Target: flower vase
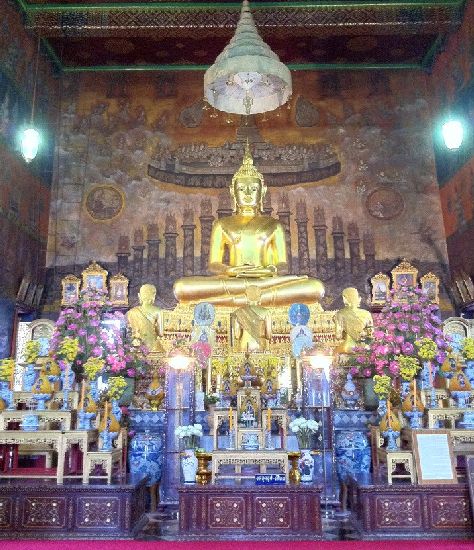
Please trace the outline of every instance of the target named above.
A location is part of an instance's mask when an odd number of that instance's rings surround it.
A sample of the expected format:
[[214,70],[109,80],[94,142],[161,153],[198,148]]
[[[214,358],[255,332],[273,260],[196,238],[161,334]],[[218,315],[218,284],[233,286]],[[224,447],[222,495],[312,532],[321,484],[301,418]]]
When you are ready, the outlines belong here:
[[36,410],[39,411],[45,411],[46,409],[45,402],[51,398],[51,394],[34,394],[34,398],[37,402],[37,405]]
[[464,370],[464,372],[470,383],[470,384],[474,386],[474,360],[467,360],[466,362],[466,366]]
[[195,483],[196,479],[196,475],[198,467],[198,460],[195,454],[194,449],[187,449],[183,452],[183,456],[181,462],[183,472],[184,482],[187,483]]
[[409,411],[405,412],[405,414],[409,419],[410,428],[413,429],[420,429],[424,426],[422,426],[422,422],[423,412],[416,410],[411,410],[413,411]]
[[409,393],[410,391],[410,386],[411,382],[408,380],[402,380],[401,385],[401,392],[400,396],[402,401],[404,400]]
[[112,411],[113,415],[114,415],[119,423],[122,417],[122,411],[118,400],[114,399],[111,400]]
[[387,443],[386,450],[390,452],[396,451],[400,450],[399,449],[397,442],[397,438],[401,435],[399,431],[395,431],[390,428],[388,430],[384,431],[382,435],[387,439]]
[[83,410],[80,410],[78,414],[78,430],[85,430],[85,431],[93,429],[92,422],[96,415],[94,412],[87,412]]
[[23,391],[31,392],[34,384],[36,380],[37,374],[34,363],[27,364],[27,366],[23,374],[23,381],[22,385],[23,387]]
[[467,408],[471,392],[469,391],[451,391],[451,395],[455,401],[458,408]]
[[377,411],[379,418],[381,418],[386,414],[387,410],[387,400],[385,399],[379,398],[379,401]]
[[115,440],[118,436],[118,432],[110,432],[109,430],[105,430],[101,432],[100,431],[101,439],[101,449],[99,449],[103,452],[108,452],[112,451],[114,438]]
[[298,462],[299,469],[301,473],[301,482],[313,482],[314,464],[314,460],[311,454],[310,449],[301,449],[301,456]]
[[89,393],[92,398],[93,402],[98,402],[99,398],[98,382],[97,379],[95,379],[89,381]]

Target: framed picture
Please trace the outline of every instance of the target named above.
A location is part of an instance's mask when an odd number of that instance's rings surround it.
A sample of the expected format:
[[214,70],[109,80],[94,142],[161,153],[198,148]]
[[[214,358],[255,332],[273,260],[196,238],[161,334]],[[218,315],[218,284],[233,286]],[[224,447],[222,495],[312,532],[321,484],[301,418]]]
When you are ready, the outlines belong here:
[[107,291],[106,282],[108,272],[95,262],[92,262],[82,273],[82,290],[88,290],[86,289],[96,290],[100,290]]
[[391,271],[393,284],[393,288],[395,291],[398,299],[403,299],[403,293],[406,288],[413,288],[417,287],[417,278],[418,270],[413,266],[405,259]]
[[23,277],[18,291],[17,294],[17,302],[24,303],[26,299],[28,288],[31,283],[29,279],[25,277]]
[[74,275],[70,274],[63,278],[61,282],[62,286],[62,291],[61,306],[69,306],[74,304],[78,301],[79,297],[80,279]]
[[430,302],[438,304],[439,302],[439,278],[433,273],[429,272],[420,278],[421,286],[423,293],[426,294],[430,301]]
[[452,484],[457,483],[456,471],[451,438],[448,430],[413,430],[412,435],[413,451],[417,473],[418,483],[422,485],[435,484]]
[[390,288],[390,279],[387,275],[382,273],[379,273],[370,279],[371,283],[372,291],[372,304],[383,304],[387,301]]
[[118,274],[111,277],[109,283],[109,295],[111,303],[116,306],[128,306],[128,286],[129,282],[128,278],[121,274]]

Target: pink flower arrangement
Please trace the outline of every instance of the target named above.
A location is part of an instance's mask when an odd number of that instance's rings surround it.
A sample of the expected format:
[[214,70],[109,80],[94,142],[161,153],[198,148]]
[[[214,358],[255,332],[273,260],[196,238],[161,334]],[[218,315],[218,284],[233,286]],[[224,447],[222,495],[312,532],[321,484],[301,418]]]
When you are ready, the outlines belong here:
[[53,359],[57,361],[62,369],[66,368],[66,363],[60,353],[61,341],[66,337],[77,339],[79,346],[79,351],[72,365],[76,372],[82,372],[82,366],[89,357],[94,357],[104,359],[104,373],[109,373],[136,376],[144,373],[151,367],[145,358],[148,352],[145,346],[136,347],[132,346],[131,339],[126,331],[126,324],[124,315],[120,312],[110,312],[110,304],[105,298],[105,293],[101,290],[89,290],[82,292],[78,301],[72,306],[62,310],[56,322],[56,326],[50,344],[50,351]]
[[365,377],[372,377],[376,375],[387,375],[393,378],[398,377],[400,369],[397,359],[398,355],[412,356],[420,359],[420,367],[422,360],[418,354],[418,349],[415,345],[415,341],[425,338],[432,340],[437,346],[436,358],[434,362],[436,368],[444,362],[449,345],[443,334],[437,305],[430,303],[429,299],[421,290],[407,287],[402,289],[403,300],[398,300],[393,290],[388,301],[380,313],[374,316],[374,327],[373,336],[355,348],[355,356],[353,362],[352,374],[361,374]]

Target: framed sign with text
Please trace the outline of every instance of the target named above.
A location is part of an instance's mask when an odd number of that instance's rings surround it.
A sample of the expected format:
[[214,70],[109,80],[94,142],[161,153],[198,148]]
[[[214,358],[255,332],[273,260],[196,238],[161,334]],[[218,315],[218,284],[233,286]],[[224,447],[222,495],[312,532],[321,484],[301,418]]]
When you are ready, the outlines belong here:
[[457,482],[454,458],[451,438],[448,430],[413,430],[412,434],[413,450],[417,473],[418,483],[422,485],[435,484],[453,484]]

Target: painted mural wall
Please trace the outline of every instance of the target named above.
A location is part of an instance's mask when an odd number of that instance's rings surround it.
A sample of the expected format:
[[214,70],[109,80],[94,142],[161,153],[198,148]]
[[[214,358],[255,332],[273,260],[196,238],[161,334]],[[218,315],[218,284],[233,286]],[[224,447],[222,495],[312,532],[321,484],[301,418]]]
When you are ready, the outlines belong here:
[[206,274],[211,221],[230,212],[229,182],[240,164],[246,138],[251,144],[256,166],[263,172],[268,188],[265,210],[281,220],[287,230],[287,244],[291,254],[291,272],[319,276],[328,288],[324,307],[338,307],[342,288],[353,284],[368,298],[368,279],[377,272],[390,270],[404,256],[423,273],[434,270],[444,281],[448,275],[446,245],[434,165],[427,77],[421,73],[369,72],[327,73],[294,72],[293,81],[294,92],[290,103],[277,111],[245,120],[214,111],[202,104],[202,73],[157,73],[69,75],[63,81],[60,135],[48,241],[48,304],[52,310],[58,305],[61,277],[69,273],[79,273],[93,259],[113,273],[121,271],[131,279],[132,297],[144,280],[158,285],[162,302],[173,305],[172,282],[181,275]]
[[0,241],[2,248],[2,258],[0,264],[0,358],[9,354],[16,299],[23,277],[28,277],[32,282],[30,295],[22,297],[32,303],[34,299],[34,292],[44,281],[44,272],[49,215],[50,189],[52,174],[52,156],[54,149],[55,94],[56,86],[51,67],[41,54],[39,60],[35,121],[41,130],[42,144],[38,158],[29,165],[25,164],[19,152],[18,134],[30,118],[37,43],[25,30],[20,16],[11,2],[0,0],[0,224]]
[[434,112],[438,115],[434,120],[440,120],[441,116],[450,112],[461,115],[466,122],[466,128],[470,130],[460,150],[451,152],[446,150],[440,142],[435,143],[437,170],[443,214],[446,232],[449,259],[452,272],[463,270],[474,278],[474,249],[472,245],[474,241],[474,69],[474,3],[468,1],[463,24],[459,31],[448,40],[443,51],[437,59],[431,79],[431,84],[435,90],[434,101]]

